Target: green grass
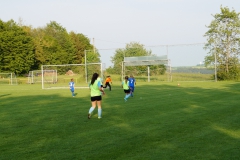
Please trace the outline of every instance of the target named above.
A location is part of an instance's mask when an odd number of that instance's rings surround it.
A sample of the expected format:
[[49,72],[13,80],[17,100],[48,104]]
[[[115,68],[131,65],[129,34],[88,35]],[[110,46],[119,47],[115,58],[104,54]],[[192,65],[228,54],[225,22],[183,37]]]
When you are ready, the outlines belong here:
[[[171,75],[167,74],[161,75],[152,75],[149,77],[146,75],[139,75],[134,76],[137,82],[148,82],[150,79],[150,82],[171,82],[169,81],[176,82],[181,82],[186,81],[184,82],[197,81],[213,81],[213,75],[209,74],[193,73],[172,73]],[[76,74],[71,76],[67,75],[58,75],[57,78],[57,83],[53,83],[53,76],[45,77],[44,80],[49,82],[44,82],[43,88],[62,88],[67,87],[68,89],[68,82],[70,82],[70,79],[73,78],[75,83],[75,87],[77,88],[84,87],[88,87],[88,85],[86,82],[86,77],[83,75]],[[103,82],[105,82],[106,75],[111,75],[111,78],[114,84],[116,82],[119,83],[122,79],[122,75],[113,74],[109,74],[105,73],[105,77],[103,78]],[[13,79],[13,84],[17,84],[14,82],[16,82],[21,85],[23,84],[27,84],[32,81],[30,81],[29,77],[18,77],[16,81],[14,80]],[[33,78],[33,83],[36,84],[41,84],[41,76],[39,76]],[[0,85],[3,85],[10,84],[10,79],[0,79]],[[88,83],[92,79],[88,77]]]
[[[180,81],[213,81],[214,79],[214,78],[213,74],[209,74],[193,73],[171,73],[171,75],[166,73],[167,74],[161,75],[150,75],[150,77],[149,77],[151,82],[164,82],[175,81],[173,82]],[[139,82],[148,82],[148,76],[146,75],[134,75],[134,78]],[[113,82],[116,81],[120,81],[121,79],[121,75],[111,75]],[[129,74],[128,75],[129,77]]]
[[106,89],[106,94],[103,98],[102,106],[103,110],[102,120],[97,118],[97,108],[89,121],[87,118],[87,114],[90,107],[90,98],[88,89],[76,89],[77,96],[72,98],[69,89],[51,90],[42,90],[40,84],[29,85],[23,84],[14,86],[4,85],[0,86],[0,160],[19,159],[52,159],[84,159],[88,160],[95,159],[119,159],[117,160],[129,159],[133,160],[146,159],[153,160],[166,159],[174,160],[178,159],[187,160],[200,159],[205,160],[209,159],[230,160],[240,159],[240,109],[239,105],[240,85],[238,82],[181,82],[179,87],[176,82],[137,83],[134,97],[130,97],[128,101],[124,102],[124,93],[120,86],[120,82],[114,82],[111,92]]

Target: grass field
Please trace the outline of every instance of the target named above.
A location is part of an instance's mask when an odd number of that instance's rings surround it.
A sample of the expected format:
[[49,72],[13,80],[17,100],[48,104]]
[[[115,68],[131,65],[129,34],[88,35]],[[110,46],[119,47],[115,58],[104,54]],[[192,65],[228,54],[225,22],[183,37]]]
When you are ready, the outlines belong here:
[[136,160],[144,159],[145,160],[178,160],[191,160],[196,159],[209,160],[233,160],[240,159],[240,82],[181,82],[179,87],[176,82],[142,82],[137,84],[134,97],[130,97],[128,101],[124,102],[124,92],[120,87],[120,83],[114,81],[111,92],[106,89],[106,94],[103,98],[102,106],[103,110],[102,119],[97,119],[97,110],[96,108],[91,119],[87,119],[88,111],[90,107],[90,98],[88,89],[76,89],[77,97],[71,97],[71,92],[67,89],[52,90],[54,89],[42,90],[40,84],[24,84],[12,86],[8,85],[4,85],[0,86],[0,160],[42,159],[51,160],[60,159],[105,160],[112,159],[123,160],[127,159]]

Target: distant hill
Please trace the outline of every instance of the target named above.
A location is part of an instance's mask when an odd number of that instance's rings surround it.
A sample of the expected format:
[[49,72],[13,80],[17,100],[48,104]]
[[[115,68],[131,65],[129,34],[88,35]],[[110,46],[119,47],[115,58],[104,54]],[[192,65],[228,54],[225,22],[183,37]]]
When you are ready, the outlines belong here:
[[180,67],[171,67],[172,73],[193,73],[208,74],[214,74],[214,68],[207,68],[203,66],[182,66]]

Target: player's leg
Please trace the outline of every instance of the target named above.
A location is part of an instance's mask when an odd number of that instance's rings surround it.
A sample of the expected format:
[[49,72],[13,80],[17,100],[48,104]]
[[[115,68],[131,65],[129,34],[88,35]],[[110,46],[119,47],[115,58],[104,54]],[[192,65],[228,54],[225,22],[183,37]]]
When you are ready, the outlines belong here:
[[101,102],[101,96],[99,96],[100,98],[100,100],[97,101],[98,109],[98,119],[101,119],[102,117],[102,113]]
[[97,101],[95,100],[96,98],[95,97],[91,97],[91,105],[92,105],[89,110],[88,117],[90,120],[91,114],[95,108],[96,106]]
[[133,98],[134,87],[133,85],[131,88],[131,95]]
[[72,95],[72,97],[75,97],[74,90],[74,88],[71,89]]
[[127,95],[126,90],[123,90],[125,94],[124,101],[125,99],[125,103],[127,101],[126,97]]
[[126,90],[124,90],[125,94],[125,96],[124,100],[127,101],[127,100],[130,96],[130,89]]
[[132,97],[132,87],[130,85],[130,94]]
[[109,82],[107,82],[106,85],[107,88],[108,86],[110,90]]
[[130,90],[131,89],[127,90],[126,100],[127,99],[131,96],[130,91]]

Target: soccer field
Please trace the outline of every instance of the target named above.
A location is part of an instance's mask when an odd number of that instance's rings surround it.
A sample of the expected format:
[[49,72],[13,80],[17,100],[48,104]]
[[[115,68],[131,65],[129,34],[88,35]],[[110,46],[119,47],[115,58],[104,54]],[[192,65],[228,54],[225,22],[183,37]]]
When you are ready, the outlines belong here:
[[124,100],[124,91],[116,81],[112,87],[112,92],[105,88],[106,94],[103,98],[102,105],[102,119],[97,119],[97,108],[95,109],[91,119],[86,118],[90,107],[90,96],[89,89],[76,89],[76,97],[72,97],[69,89],[49,89],[43,90],[39,84],[4,85],[0,86],[0,160],[19,159],[84,159],[88,160],[93,159],[99,159],[103,160],[114,159],[122,160],[129,159],[133,160],[146,159],[150,160],[169,159],[173,160],[178,159],[187,160],[200,159],[204,160],[208,159],[231,160],[240,159],[240,109],[239,104],[240,86],[240,82],[181,82],[179,87],[177,82],[158,82],[150,83],[146,82],[138,83],[135,89],[134,97],[130,97],[126,103]]

